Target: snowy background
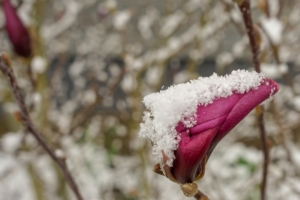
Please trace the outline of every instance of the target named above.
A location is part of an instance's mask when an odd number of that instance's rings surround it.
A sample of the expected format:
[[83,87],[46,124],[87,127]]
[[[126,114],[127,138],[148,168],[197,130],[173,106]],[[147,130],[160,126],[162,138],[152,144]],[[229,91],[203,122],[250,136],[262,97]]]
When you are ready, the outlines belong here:
[[[221,75],[236,69],[245,69],[252,70],[251,55],[240,12],[230,0],[167,0],[163,1],[131,0],[66,0],[56,1],[20,0],[19,14],[31,33],[34,52],[34,56],[29,64],[14,54],[4,28],[0,29],[0,50],[8,53],[13,61],[13,66],[34,122],[56,153],[67,158],[67,163],[86,200],[180,200],[187,199],[177,185],[167,179],[152,172],[152,168],[155,163],[152,155],[150,142],[138,137],[139,126],[145,108],[141,102],[144,96],[176,83],[182,83],[200,76],[208,76],[215,72]],[[264,103],[266,108],[265,122],[271,154],[267,188],[268,199],[277,200],[300,200],[300,58],[300,2],[295,0],[251,0],[253,19],[260,33],[262,71],[270,78],[277,80],[280,84],[280,90],[273,100]],[[75,199],[57,166],[42,149],[30,134],[26,133],[14,116],[18,109],[7,83],[1,73],[0,78],[0,200],[71,200]],[[257,122],[254,113],[251,113],[220,143],[208,161],[205,178],[198,182],[199,188],[213,200],[259,200],[263,159]],[[0,27],[4,27],[4,16],[0,8]],[[29,66],[33,74],[28,75]],[[12,1],[16,6],[19,1]]]

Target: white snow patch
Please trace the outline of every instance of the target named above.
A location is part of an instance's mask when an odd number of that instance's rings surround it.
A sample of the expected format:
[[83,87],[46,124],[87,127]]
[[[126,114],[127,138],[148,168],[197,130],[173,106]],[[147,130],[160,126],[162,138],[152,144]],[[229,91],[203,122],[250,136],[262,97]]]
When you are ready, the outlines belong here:
[[152,66],[154,67],[150,67],[147,71],[146,76],[146,81],[149,85],[153,86],[154,85],[158,82],[159,82],[160,77],[162,72],[161,68],[158,66]]
[[113,23],[115,28],[118,30],[124,30],[131,17],[131,12],[130,10],[126,10],[124,11],[118,12],[115,16]]
[[47,67],[47,63],[45,59],[43,57],[39,56],[35,56],[32,61],[32,71],[36,73],[36,74],[40,74],[44,73]]
[[82,99],[81,99],[83,104],[88,104],[86,105],[93,104],[97,99],[97,95],[95,91],[91,89],[89,89],[83,93]]
[[126,92],[129,92],[134,90],[137,86],[137,82],[135,78],[132,74],[128,74],[124,76],[122,81],[121,84],[122,89]]
[[250,72],[243,70],[239,70],[237,71],[233,71],[230,75],[222,76],[215,74],[209,77],[200,77],[196,80],[192,80],[189,82],[182,84],[174,85],[165,90],[146,96],[143,100],[143,102],[148,110],[144,112],[143,118],[144,122],[140,124],[140,129],[139,136],[150,139],[153,143],[153,153],[156,159],[160,162],[162,161],[162,150],[167,155],[168,159],[167,164],[171,167],[175,157],[173,152],[177,149],[180,138],[179,138],[175,129],[179,121],[182,121],[186,127],[192,127],[195,123],[194,117],[198,105],[207,105],[213,103],[214,100],[221,98],[225,98],[233,94],[233,91],[241,94],[247,92],[252,89],[257,89],[261,84],[265,75],[254,72]]
[[276,44],[280,44],[280,43],[282,39],[282,35],[284,27],[281,21],[280,21],[276,18],[262,18],[261,22],[263,27],[264,27],[267,33],[270,37],[273,43]]
[[293,98],[292,101],[292,102],[294,106],[297,111],[300,111],[300,96],[297,96]]
[[191,76],[189,72],[185,71],[182,71],[174,75],[174,83],[177,84],[187,82]]
[[161,36],[166,37],[170,36],[176,29],[179,25],[181,23],[182,23],[185,17],[185,15],[182,11],[178,11],[168,16],[164,19],[163,20],[161,28],[160,33]]
[[2,148],[5,152],[9,152],[13,153],[14,152],[19,148],[23,138],[23,134],[19,133],[7,133],[3,136],[2,137],[0,141],[0,144]]
[[234,60],[234,58],[232,54],[228,52],[224,52],[220,53],[217,57],[216,62],[217,60],[217,67],[221,69],[222,69],[226,66],[227,66],[233,62]]
[[269,78],[274,79],[282,77],[282,75],[287,73],[288,71],[288,66],[285,64],[276,65],[276,64],[261,63],[261,71]]

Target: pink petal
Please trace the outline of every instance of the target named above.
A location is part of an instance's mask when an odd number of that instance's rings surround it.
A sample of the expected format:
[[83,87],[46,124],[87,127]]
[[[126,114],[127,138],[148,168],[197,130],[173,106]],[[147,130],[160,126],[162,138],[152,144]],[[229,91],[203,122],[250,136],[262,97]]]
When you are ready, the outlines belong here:
[[207,150],[216,134],[218,133],[219,127],[214,127],[216,128],[209,129],[205,131],[200,134],[194,135],[191,137],[189,137],[189,133],[185,132],[181,132],[181,139],[179,143],[179,147],[175,153],[176,158],[173,163],[172,171],[175,178],[181,183],[191,183],[198,176],[199,172],[198,168],[201,164],[203,159],[206,154]]

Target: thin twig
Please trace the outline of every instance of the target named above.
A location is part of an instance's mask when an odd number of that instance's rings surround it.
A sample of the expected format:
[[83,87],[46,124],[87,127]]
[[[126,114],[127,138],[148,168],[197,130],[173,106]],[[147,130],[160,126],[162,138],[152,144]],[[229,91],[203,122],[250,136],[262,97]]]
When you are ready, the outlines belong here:
[[[253,24],[251,14],[250,0],[244,0],[239,6],[240,9],[242,13],[244,22],[249,39],[252,52],[253,56],[253,62],[256,72],[261,72],[260,65],[260,61],[259,54],[260,56],[259,48],[259,44],[258,46],[256,35]],[[267,137],[264,124],[264,106],[260,105],[256,107],[257,118],[259,125],[261,139],[263,152],[264,156],[263,170],[263,174],[261,186],[261,200],[266,200],[267,175],[268,175],[269,156],[269,152],[267,140]]]
[[252,52],[254,68],[258,73],[261,72],[260,65],[259,54],[260,56],[259,47],[257,43],[256,36],[256,35],[253,24],[251,15],[250,4],[250,0],[244,0],[239,7],[242,13],[243,18],[245,26],[246,26],[246,31],[248,35],[251,48]]
[[269,155],[269,148],[267,135],[265,130],[264,121],[264,107],[260,105],[261,106],[257,106],[256,110],[258,123],[259,125],[261,139],[261,143],[264,156],[263,170],[263,174],[261,186],[261,200],[266,200],[266,194],[267,182],[268,168],[270,160]]
[[3,55],[0,55],[0,69],[9,83],[14,96],[16,100],[20,110],[20,114],[22,121],[23,125],[29,133],[31,133],[33,136],[38,142],[42,147],[57,164],[59,166],[63,173],[67,182],[74,193],[78,200],[83,200],[82,196],[79,191],[78,187],[74,179],[68,169],[64,159],[58,158],[52,149],[51,149],[42,137],[41,134],[36,128],[33,124],[31,119],[27,108],[24,101],[24,98],[18,85],[17,82],[16,78],[11,67],[10,66],[10,62],[9,58],[5,55],[1,54]]

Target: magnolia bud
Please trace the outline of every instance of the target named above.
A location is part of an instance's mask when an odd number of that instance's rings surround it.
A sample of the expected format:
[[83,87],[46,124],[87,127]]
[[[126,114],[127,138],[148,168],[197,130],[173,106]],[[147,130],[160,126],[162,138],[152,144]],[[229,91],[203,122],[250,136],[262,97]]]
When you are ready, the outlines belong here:
[[31,54],[31,41],[30,36],[28,31],[24,26],[21,20],[17,14],[16,9],[11,5],[10,0],[3,0],[2,3],[4,13],[5,17],[5,23],[6,23],[5,27],[11,43],[12,43],[15,53],[19,55],[20,56],[28,58]]

